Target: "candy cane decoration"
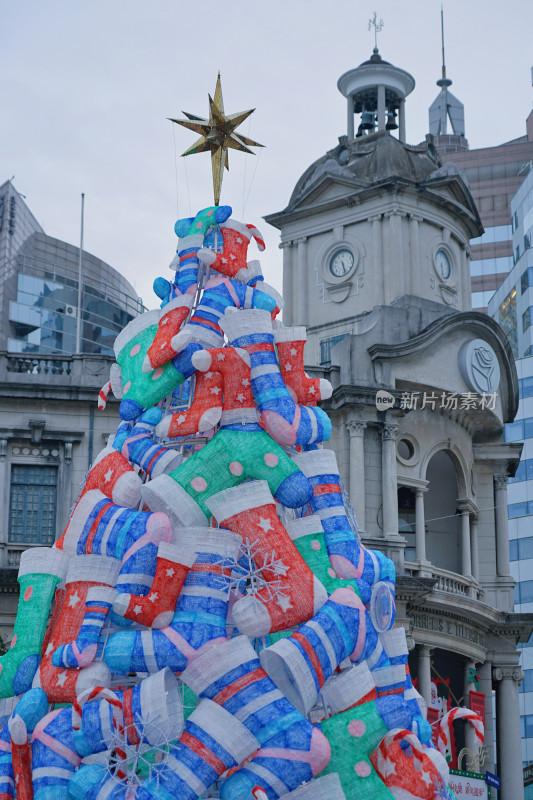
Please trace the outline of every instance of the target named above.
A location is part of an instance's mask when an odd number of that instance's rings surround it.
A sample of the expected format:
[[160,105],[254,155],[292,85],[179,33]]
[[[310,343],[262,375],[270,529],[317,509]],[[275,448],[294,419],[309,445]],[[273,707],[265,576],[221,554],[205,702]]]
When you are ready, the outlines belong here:
[[82,710],[85,703],[98,699],[104,699],[108,701],[112,707],[113,720],[120,722],[123,721],[122,703],[117,695],[113,690],[101,686],[97,686],[86,690],[79,695],[73,703],[72,712],[72,726],[74,730],[80,730],[82,718]]
[[109,393],[111,389],[111,381],[107,381],[104,385],[99,391],[98,398],[98,410],[104,410],[106,406],[107,402],[107,398]]
[[437,747],[447,760],[451,754],[451,725],[458,719],[462,718],[468,720],[474,728],[476,739],[476,745],[480,748],[484,741],[484,726],[481,717],[471,710],[465,707],[457,707],[450,711],[434,724],[438,726],[438,734]]

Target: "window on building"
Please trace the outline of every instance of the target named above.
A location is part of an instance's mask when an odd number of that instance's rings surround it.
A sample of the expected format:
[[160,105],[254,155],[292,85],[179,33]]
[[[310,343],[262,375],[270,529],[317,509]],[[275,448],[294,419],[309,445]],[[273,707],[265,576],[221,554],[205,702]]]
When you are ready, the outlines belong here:
[[517,561],[518,559],[518,541],[516,540],[510,540],[509,544],[510,554],[510,561]]
[[526,377],[519,380],[519,390],[520,398],[525,398],[533,396],[533,377],[529,376],[531,377]]
[[519,688],[519,692],[529,692],[533,691],[533,669],[525,669],[524,672],[524,679],[522,683]]
[[321,350],[320,361],[321,365],[327,365],[331,363],[331,351],[332,347],[338,343],[349,334],[344,333],[336,336],[329,337],[320,341],[320,352]]
[[[515,603],[519,603],[524,604],[533,602],[533,579],[528,581],[524,581],[518,582],[515,586]],[[531,735],[533,736],[533,732]]]
[[529,288],[533,285],[533,267],[529,267],[521,274],[521,295]]
[[517,422],[505,424],[504,431],[504,438],[506,442],[521,441],[524,437],[524,420],[518,420]]
[[57,468],[49,466],[27,465],[13,465],[11,471],[8,541],[14,543],[52,545],[55,539],[57,476]]
[[516,290],[514,287],[501,304],[499,308],[499,320],[500,324],[503,329],[510,344],[514,357],[518,358],[517,316],[516,311]]
[[416,558],[415,533],[416,518],[415,503],[415,495],[414,491],[406,487],[400,487],[398,490],[398,528],[400,535],[406,539],[407,543],[404,555],[406,561],[414,561]]

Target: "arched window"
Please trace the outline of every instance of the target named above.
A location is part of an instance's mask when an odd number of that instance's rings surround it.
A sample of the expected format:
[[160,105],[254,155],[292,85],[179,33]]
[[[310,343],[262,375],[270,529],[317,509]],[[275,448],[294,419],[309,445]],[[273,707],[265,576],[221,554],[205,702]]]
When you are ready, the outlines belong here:
[[426,476],[428,483],[428,490],[425,500],[425,515],[427,535],[426,540],[426,557],[434,566],[460,574],[461,570],[460,547],[460,517],[457,513],[457,503],[459,494],[456,468],[449,454],[442,449],[432,457],[427,467]]

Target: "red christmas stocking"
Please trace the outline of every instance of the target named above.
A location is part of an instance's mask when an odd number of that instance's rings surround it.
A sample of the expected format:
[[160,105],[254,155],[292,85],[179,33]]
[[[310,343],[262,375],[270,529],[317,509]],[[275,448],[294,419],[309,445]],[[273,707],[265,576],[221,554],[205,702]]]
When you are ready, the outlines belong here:
[[141,480],[127,459],[120,453],[112,447],[106,447],[100,453],[96,459],[87,477],[80,496],[93,489],[98,489],[116,504],[129,508],[137,508],[141,498],[140,493]]
[[113,604],[113,610],[122,617],[132,620],[148,627],[159,629],[166,627],[171,621],[174,613],[176,603],[185,579],[196,558],[196,553],[181,546],[161,542],[158,548],[156,572],[148,595],[144,597],[127,594],[118,594]]
[[190,294],[183,294],[176,297],[163,307],[156,334],[152,343],[148,349],[143,365],[143,372],[149,372],[167,363],[176,355],[176,351],[170,344],[172,337],[177,334],[187,318],[192,307],[194,297]]
[[289,391],[296,403],[303,405],[316,405],[317,401],[328,399],[332,393],[332,387],[330,382],[324,379],[310,378],[306,375],[304,368],[304,348],[306,341],[306,330],[304,326],[288,327],[275,325],[274,334],[274,339],[278,353],[280,372]]
[[161,438],[171,438],[194,434],[198,432],[202,433],[214,427],[219,421],[222,413],[223,379],[219,372],[210,371],[208,372],[197,372],[193,401],[190,408],[164,417],[156,427],[156,434]]
[[252,236],[256,241],[261,252],[265,249],[265,244],[261,234],[257,228],[250,224],[246,225],[233,219],[229,219],[219,227],[223,238],[223,249],[221,254],[207,248],[201,248],[198,252],[198,258],[205,265],[228,277],[233,278],[241,268],[247,268],[247,252]]
[[256,571],[260,570],[260,576],[256,589],[235,603],[232,610],[233,620],[242,634],[255,637],[295,626],[311,618],[327,601],[327,592],[303,560],[277,516],[275,502],[265,481],[254,481],[225,490],[209,498],[206,503],[220,525],[239,534],[248,545],[252,553]]
[[73,702],[80,693],[86,689],[99,685],[108,686],[110,681],[110,673],[105,664],[95,662],[82,669],[56,667],[52,662],[52,654],[60,646],[77,640],[85,617],[87,593],[92,586],[113,586],[120,570],[120,560],[106,556],[80,555],[72,557],[65,580],[66,586],[66,594],[52,632],[38,672],[34,681],[34,687],[39,686],[44,689],[50,703]]

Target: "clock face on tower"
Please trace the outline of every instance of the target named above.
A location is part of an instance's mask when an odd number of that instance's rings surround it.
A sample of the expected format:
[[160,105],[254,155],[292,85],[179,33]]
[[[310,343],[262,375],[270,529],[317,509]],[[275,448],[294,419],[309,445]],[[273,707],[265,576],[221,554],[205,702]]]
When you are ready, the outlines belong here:
[[435,254],[435,266],[438,273],[442,280],[447,280],[450,278],[452,269],[451,264],[450,258],[445,250],[439,247]]
[[341,249],[334,253],[329,262],[329,270],[334,277],[341,278],[347,275],[351,271],[354,264],[354,257],[351,251],[347,249]]

